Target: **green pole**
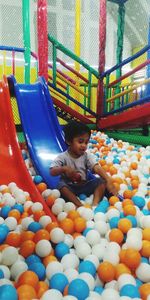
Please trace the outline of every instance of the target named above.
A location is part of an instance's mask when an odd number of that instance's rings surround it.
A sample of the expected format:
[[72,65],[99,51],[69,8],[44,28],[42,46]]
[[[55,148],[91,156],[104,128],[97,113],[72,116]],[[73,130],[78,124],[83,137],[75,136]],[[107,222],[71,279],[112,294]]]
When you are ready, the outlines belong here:
[[[118,13],[118,21],[117,38],[117,55],[116,53],[117,59],[117,64],[120,64],[122,60],[123,46],[124,29],[125,21],[125,7],[123,3],[121,4],[119,4]],[[122,72],[121,68],[120,68],[116,70],[116,79],[117,79],[121,76]],[[115,109],[119,108],[119,104],[120,100],[118,99],[116,99],[114,103],[115,103],[114,107]],[[116,94],[120,92],[120,81],[117,85],[116,92]]]
[[30,0],[22,0],[22,6],[23,24],[23,33],[24,45],[25,53],[24,51],[25,65],[25,83],[30,83],[30,58],[31,60],[30,51],[30,10],[29,6]]

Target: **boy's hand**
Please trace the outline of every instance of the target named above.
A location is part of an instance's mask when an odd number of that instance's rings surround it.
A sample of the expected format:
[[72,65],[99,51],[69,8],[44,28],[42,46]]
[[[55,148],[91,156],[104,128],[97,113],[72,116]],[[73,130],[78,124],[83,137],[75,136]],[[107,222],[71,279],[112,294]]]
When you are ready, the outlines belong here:
[[76,172],[75,169],[73,169],[69,167],[65,166],[65,168],[64,172],[67,177],[73,182],[77,182],[81,181],[81,177],[80,173]]
[[111,179],[109,179],[108,181],[107,179],[106,186],[109,192],[113,194],[113,195],[117,195],[118,193],[118,192]]

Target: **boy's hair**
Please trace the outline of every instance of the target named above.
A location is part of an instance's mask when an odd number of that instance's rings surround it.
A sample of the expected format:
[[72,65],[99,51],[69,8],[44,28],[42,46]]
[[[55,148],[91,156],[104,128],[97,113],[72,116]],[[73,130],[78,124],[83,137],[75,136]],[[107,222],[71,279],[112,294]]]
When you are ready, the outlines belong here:
[[91,131],[88,126],[82,123],[75,121],[70,121],[66,126],[65,124],[64,130],[65,138],[66,142],[71,142],[73,139],[74,138],[84,134],[87,133],[89,136],[90,138],[91,132]]

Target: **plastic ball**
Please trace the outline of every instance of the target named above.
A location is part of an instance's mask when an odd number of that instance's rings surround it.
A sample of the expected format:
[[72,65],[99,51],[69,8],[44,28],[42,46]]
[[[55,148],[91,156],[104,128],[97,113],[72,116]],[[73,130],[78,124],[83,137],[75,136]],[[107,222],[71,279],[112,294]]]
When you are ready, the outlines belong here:
[[42,296],[40,300],[50,300],[48,299],[62,300],[62,293],[59,291],[55,289],[49,289],[51,290],[47,290]]
[[29,270],[35,272],[37,275],[39,279],[40,280],[44,280],[46,275],[46,273],[45,266],[40,262],[35,262],[31,264],[30,264],[28,268]]
[[98,275],[100,279],[101,280],[105,282],[108,282],[114,279],[115,277],[115,269],[114,265],[113,265],[109,262],[106,261],[101,263],[100,264],[97,270],[98,274]]
[[41,229],[42,229],[42,225],[38,222],[31,222],[28,227],[28,230],[34,232],[34,233]]
[[85,272],[89,273],[94,277],[96,273],[96,268],[94,264],[90,261],[86,260],[82,261],[79,265],[79,268],[78,269],[79,273]]
[[42,239],[44,240],[41,240],[36,244],[35,249],[36,254],[40,256],[41,257],[45,257],[49,255],[51,251],[52,247],[50,242],[46,240]]
[[70,218],[66,218],[61,221],[60,222],[60,228],[67,234],[72,234],[74,231],[74,224],[73,220],[69,219]]
[[70,268],[74,268],[77,269],[79,264],[79,259],[77,255],[73,254],[69,253],[71,254],[66,254],[66,255],[62,257],[61,263],[63,267],[64,270],[66,270]]
[[102,300],[120,300],[120,296],[118,291],[114,289],[110,288],[105,288],[107,289],[104,289],[101,295]]
[[67,277],[69,282],[70,282],[74,279],[78,278],[78,274],[79,275],[77,270],[72,268],[69,268],[65,270],[64,273]]
[[139,290],[142,300],[149,300],[150,292],[150,283],[146,283],[142,285],[139,287]]
[[93,276],[89,273],[83,272],[84,273],[80,273],[78,277],[80,279],[82,279],[88,284],[90,291],[94,289],[95,285],[95,280]]
[[91,248],[88,243],[84,242],[82,243],[76,247],[76,252],[77,256],[81,259],[84,259],[87,255],[91,254],[92,249]]
[[21,274],[20,275],[17,281],[17,286],[20,286],[26,284],[32,286],[34,288],[36,288],[37,285],[39,280],[38,277],[33,271],[28,270],[26,271]]
[[126,284],[121,288],[120,292],[120,296],[127,296],[133,298],[140,298],[140,294],[137,287],[131,284]]
[[63,292],[65,288],[68,284],[69,283],[67,278],[65,274],[61,273],[57,273],[53,275],[50,279],[50,287],[53,289],[59,290],[59,291],[63,293]]
[[0,244],[2,244],[6,238],[9,230],[7,229],[8,227],[7,228],[4,226],[2,225],[4,224],[0,225]]
[[74,296],[79,300],[85,300],[89,295],[89,288],[87,284],[84,280],[80,279],[75,279],[69,284],[68,289],[68,294]]
[[116,228],[115,228],[111,230],[109,234],[109,237],[110,241],[113,241],[119,244],[121,244],[123,242],[124,236],[121,230]]
[[87,196],[84,194],[80,194],[79,197],[79,199],[83,201],[86,200]]
[[126,265],[127,266],[132,270],[135,270],[139,265],[141,261],[141,256],[139,252],[135,249],[126,249],[124,258],[124,262]]
[[18,280],[17,279],[19,276],[20,275],[24,272],[28,270],[28,265],[23,261],[16,261],[11,267],[10,272],[11,270],[11,276],[14,280]]
[[57,244],[58,243],[63,242],[64,240],[65,235],[63,230],[60,228],[55,228],[51,230],[50,234],[50,238],[52,242]]
[[9,299],[14,300],[18,300],[18,297],[17,292],[15,288],[16,287],[14,287],[10,285],[7,284],[5,285],[0,286],[0,299],[3,300],[7,300]]
[[91,245],[92,246],[99,243],[101,238],[99,232],[96,230],[93,229],[89,231],[86,235],[86,239],[87,243]]
[[43,179],[40,175],[36,175],[35,177],[34,175],[34,183],[37,184],[41,183],[43,180]]
[[69,253],[69,249],[68,245],[63,242],[59,243],[58,243],[55,248],[55,254],[58,259],[60,259],[65,255]]
[[3,208],[2,206],[0,213],[1,217],[5,218],[4,219],[8,217],[9,212],[11,211],[11,207],[7,205],[6,204]]
[[50,279],[54,274],[58,273],[62,273],[63,271],[63,265],[60,263],[56,261],[53,261],[49,263],[46,268],[46,273],[47,279]]
[[139,279],[143,282],[145,283],[149,283],[150,281],[150,265],[146,263],[142,263],[137,267],[135,272],[138,279]]
[[10,266],[17,261],[18,257],[18,252],[16,248],[10,246],[10,247],[5,248],[2,252],[2,256],[1,261],[4,265]]

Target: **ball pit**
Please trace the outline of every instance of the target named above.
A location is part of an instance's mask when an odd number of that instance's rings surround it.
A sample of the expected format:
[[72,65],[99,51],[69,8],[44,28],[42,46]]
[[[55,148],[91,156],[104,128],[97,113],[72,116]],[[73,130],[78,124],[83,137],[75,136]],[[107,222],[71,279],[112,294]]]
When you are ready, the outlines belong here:
[[[140,147],[132,146],[125,142],[110,139],[103,133],[93,131],[89,144],[89,151],[96,155],[98,163],[111,175],[114,183],[123,199],[121,201],[118,196],[104,197],[97,207],[91,207],[93,196],[80,195],[83,206],[77,209],[73,203],[67,203],[62,199],[59,191],[49,189],[40,176],[35,174],[34,170],[30,168],[30,164],[26,163],[29,167],[30,172],[38,189],[56,217],[56,221],[52,221],[51,217],[46,215],[41,204],[37,202],[33,203],[28,193],[23,191],[14,183],[0,185],[0,299],[25,300],[35,299],[40,300],[58,299],[81,300],[87,299],[92,300],[96,299],[107,300],[122,300],[139,299],[150,300],[150,187],[150,147]],[[29,155],[24,150],[23,158],[29,160]]]

